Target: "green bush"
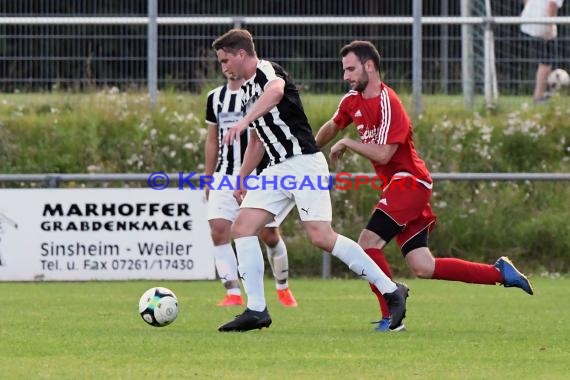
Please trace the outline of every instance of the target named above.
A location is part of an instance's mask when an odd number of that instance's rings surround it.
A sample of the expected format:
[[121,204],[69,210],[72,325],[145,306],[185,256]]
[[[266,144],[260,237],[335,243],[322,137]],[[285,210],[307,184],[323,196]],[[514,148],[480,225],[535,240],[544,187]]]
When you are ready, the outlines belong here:
[[[193,171],[203,171],[203,146],[206,129],[204,121],[205,95],[161,93],[158,106],[151,110],[146,95],[120,93],[112,89],[101,93],[21,94],[0,95],[0,169],[2,173],[118,173],[122,172],[135,173]],[[432,206],[438,215],[437,227],[430,238],[432,249],[437,256],[450,256],[492,263],[498,256],[507,254],[535,270],[568,271],[570,267],[570,229],[567,219],[570,214],[570,189],[566,182],[443,182],[435,182]],[[426,97],[424,101],[426,111],[414,123],[416,146],[432,172],[570,172],[570,127],[566,124],[570,111],[560,97],[544,107],[531,107],[521,98],[505,99],[496,111],[465,112],[459,97]],[[332,191],[335,228],[342,233],[356,239],[379,195],[374,189],[368,187],[355,191]],[[282,227],[290,254],[291,272],[295,275],[312,275],[320,273],[321,252],[309,245],[294,211]],[[342,95],[303,95],[305,107],[315,132],[334,112]],[[372,168],[367,161],[349,153],[334,171],[371,172]],[[397,249],[391,243],[386,253],[398,274],[408,273]],[[342,265],[333,259],[334,274],[350,276]],[[348,128],[346,135],[356,137],[355,128]],[[410,104],[409,98],[404,97],[404,104]]]

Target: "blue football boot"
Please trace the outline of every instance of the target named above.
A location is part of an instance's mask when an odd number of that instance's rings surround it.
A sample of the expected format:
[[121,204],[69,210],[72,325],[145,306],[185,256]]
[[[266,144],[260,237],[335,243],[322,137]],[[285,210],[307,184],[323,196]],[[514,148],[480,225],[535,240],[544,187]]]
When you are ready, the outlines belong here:
[[504,256],[499,258],[496,262],[494,266],[501,272],[503,279],[503,285],[506,287],[516,287],[520,288],[524,291],[530,295],[533,295],[533,290],[532,286],[530,282],[525,275],[518,271],[508,257]]
[[377,325],[374,329],[375,331],[380,332],[385,332],[389,331],[390,323],[390,318],[388,317],[386,318],[382,318],[382,319],[378,321],[370,322],[373,324],[377,324]]

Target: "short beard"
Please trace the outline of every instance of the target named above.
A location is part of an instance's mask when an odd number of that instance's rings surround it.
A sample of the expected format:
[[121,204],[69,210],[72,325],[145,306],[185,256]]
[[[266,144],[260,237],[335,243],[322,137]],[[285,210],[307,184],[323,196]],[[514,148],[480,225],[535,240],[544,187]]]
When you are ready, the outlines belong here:
[[369,82],[368,74],[367,76],[366,74],[365,78],[360,78],[362,79],[358,80],[354,87],[354,90],[358,92],[363,92],[367,86]]

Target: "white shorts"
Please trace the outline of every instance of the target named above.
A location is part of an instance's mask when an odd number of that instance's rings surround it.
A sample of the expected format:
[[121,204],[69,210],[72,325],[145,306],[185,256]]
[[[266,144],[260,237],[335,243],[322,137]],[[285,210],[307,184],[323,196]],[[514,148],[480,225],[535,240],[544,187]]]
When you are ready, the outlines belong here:
[[[260,177],[266,177],[269,185],[261,186],[262,181],[258,180],[259,189],[248,189],[241,206],[243,208],[257,208],[266,210],[273,214],[278,215],[296,205],[301,221],[332,221],[332,210],[329,189],[331,185],[329,175],[328,165],[323,154],[319,152],[311,155],[297,155],[273,166],[269,166],[262,172]],[[270,185],[276,181],[277,186]]]
[[[235,220],[240,207],[233,195],[233,190],[226,186],[219,190],[215,190],[224,175],[218,173],[214,173],[213,189],[210,190],[207,206],[208,220],[219,219],[227,220],[233,223]],[[289,207],[285,208],[281,213],[275,215],[275,220],[272,222],[267,224],[266,227],[279,227],[282,222],[293,208],[295,203],[291,203]],[[236,176],[227,175],[228,180],[235,186],[237,178]]]

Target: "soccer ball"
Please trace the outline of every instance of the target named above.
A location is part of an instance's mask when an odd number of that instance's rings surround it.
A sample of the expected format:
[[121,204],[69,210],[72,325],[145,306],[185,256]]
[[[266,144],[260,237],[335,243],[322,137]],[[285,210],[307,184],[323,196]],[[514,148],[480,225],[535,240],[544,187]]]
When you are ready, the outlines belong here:
[[178,301],[176,296],[170,289],[162,287],[154,287],[144,292],[139,301],[139,312],[143,320],[150,325],[157,327],[163,327],[173,322],[176,318],[178,314]]
[[570,77],[567,71],[560,69],[554,69],[549,75],[547,81],[549,90],[553,92],[559,92],[562,88],[570,85]]

